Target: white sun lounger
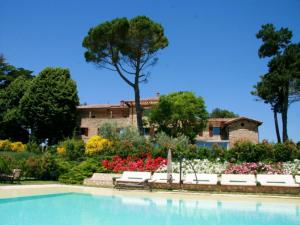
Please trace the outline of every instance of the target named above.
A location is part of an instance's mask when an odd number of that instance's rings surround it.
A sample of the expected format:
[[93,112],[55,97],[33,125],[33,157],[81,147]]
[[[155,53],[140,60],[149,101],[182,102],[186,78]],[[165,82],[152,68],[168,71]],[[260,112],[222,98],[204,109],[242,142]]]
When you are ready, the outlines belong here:
[[116,179],[116,182],[129,182],[138,183],[145,182],[145,181],[150,179],[151,177],[151,173],[149,172],[140,172],[124,171],[121,177]]
[[298,184],[300,184],[300,175],[296,175],[295,178],[295,182]]
[[186,184],[196,184],[213,185],[217,185],[218,179],[218,178],[217,174],[197,174],[191,173],[186,175],[183,183]]
[[231,185],[248,186],[256,186],[256,182],[255,175],[245,174],[222,174],[221,177],[221,185]]
[[[149,181],[149,183],[166,183],[168,182],[167,177],[167,173],[154,173]],[[180,182],[180,178],[179,173],[172,173],[172,183],[175,183],[179,184]]]
[[114,182],[114,187],[118,189],[123,188],[130,188],[128,187],[137,188],[144,188],[148,187],[149,189],[148,181],[151,177],[151,173],[149,172],[137,172],[125,171],[120,178],[118,178],[114,179],[113,184]]
[[276,186],[293,187],[300,187],[300,184],[295,183],[295,181],[292,175],[265,175],[259,174],[261,175],[257,175],[257,180],[261,185],[262,186]]

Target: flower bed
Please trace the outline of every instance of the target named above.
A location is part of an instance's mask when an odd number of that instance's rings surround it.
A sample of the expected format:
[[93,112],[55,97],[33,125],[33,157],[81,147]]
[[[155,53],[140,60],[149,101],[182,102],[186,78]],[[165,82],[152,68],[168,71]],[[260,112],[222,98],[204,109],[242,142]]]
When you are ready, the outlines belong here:
[[[191,173],[198,172],[196,173],[225,174],[290,174],[294,175],[296,174],[300,174],[300,160],[294,160],[293,162],[277,163],[270,164],[264,163],[258,162],[260,163],[248,163],[234,164],[226,162],[212,162],[208,160],[199,160],[183,160],[182,165],[182,170],[183,174]],[[179,162],[172,162],[173,172],[179,173]],[[167,166],[162,166],[155,172],[167,172]]]
[[114,156],[111,161],[109,160],[103,160],[102,162],[102,166],[108,170],[117,173],[125,171],[148,171],[152,172],[156,171],[159,167],[166,165],[166,159],[161,157],[154,158],[150,155],[145,156],[147,157],[142,158],[138,158],[127,156],[129,157],[123,158],[119,156]]
[[[202,160],[197,159],[193,160],[183,160],[182,164],[182,168],[183,174],[192,173],[194,173],[194,169],[197,173],[215,173],[219,174],[223,172],[226,169],[227,163],[217,162],[212,162],[206,159]],[[173,172],[178,173],[179,173],[180,167],[179,162],[173,162],[172,164]],[[162,166],[156,171],[159,172],[167,172],[167,168],[166,166]]]

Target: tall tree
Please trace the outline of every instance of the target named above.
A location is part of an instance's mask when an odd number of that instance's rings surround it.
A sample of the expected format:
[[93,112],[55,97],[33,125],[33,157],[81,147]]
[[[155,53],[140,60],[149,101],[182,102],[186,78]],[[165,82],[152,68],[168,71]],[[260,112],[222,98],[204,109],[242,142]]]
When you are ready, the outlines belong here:
[[32,76],[32,71],[24,69],[25,68],[17,68],[14,66],[7,63],[3,55],[0,54],[0,89],[2,89],[8,86],[12,81],[18,77],[31,78]]
[[253,95],[258,96],[258,100],[263,100],[264,102],[265,103],[270,105],[273,112],[274,121],[277,140],[278,143],[282,142],[281,141],[281,137],[279,129],[278,118],[277,114],[282,112],[281,111],[281,104],[280,93],[279,85],[277,85],[277,80],[276,75],[266,74],[263,76],[261,76],[260,81],[254,86],[254,90],[250,93]]
[[[283,28],[276,30],[273,24],[267,24],[262,26],[261,30],[257,33],[256,37],[264,42],[263,43],[258,52],[260,58],[268,57],[272,57],[268,64],[269,72],[263,76],[260,82],[263,83],[255,86],[255,89],[260,86],[267,90],[260,92],[256,90],[255,93],[267,103],[271,104],[274,114],[275,126],[278,130],[278,123],[276,126],[277,114],[280,111],[282,119],[282,140],[284,141],[288,140],[288,132],[287,128],[288,118],[288,109],[290,104],[300,100],[300,47],[300,43],[291,43],[292,32],[286,28]],[[279,138],[278,134],[276,138]]]
[[214,109],[213,109],[211,113],[209,115],[210,118],[234,118],[239,116],[240,115],[234,113],[234,112],[224,109],[216,108]]
[[49,144],[53,144],[64,138],[72,136],[73,133],[76,126],[76,107],[79,103],[79,99],[78,99],[76,83],[71,79],[69,70],[60,68],[46,68],[38,74],[32,81],[29,87],[22,98],[20,103],[21,105],[21,112],[26,119],[26,124],[30,127],[33,137],[38,141],[43,141],[48,138]]
[[161,49],[165,48],[168,44],[168,40],[165,36],[163,27],[159,24],[154,22],[147,17],[143,16],[137,16],[130,20],[126,18],[118,18],[111,21],[108,21],[90,29],[87,36],[83,39],[83,45],[87,50],[85,53],[85,58],[87,62],[94,62],[97,66],[114,71],[131,87],[133,88],[135,97],[135,107],[137,118],[137,124],[139,132],[142,136],[143,132],[142,111],[140,100],[140,82],[146,82],[150,73],[146,70],[157,62],[156,52]]
[[6,88],[0,89],[0,139],[10,139],[16,141],[28,142],[28,132],[24,124],[24,118],[20,110],[20,101],[30,84],[31,81],[32,80],[21,76],[12,81]]
[[182,135],[188,136],[190,140],[193,141],[197,134],[205,128],[207,122],[208,114],[206,110],[205,102],[202,97],[197,97],[191,92],[177,92],[167,95],[161,96],[157,105],[149,112],[150,123],[157,126],[158,131],[161,131],[173,137],[178,137]]

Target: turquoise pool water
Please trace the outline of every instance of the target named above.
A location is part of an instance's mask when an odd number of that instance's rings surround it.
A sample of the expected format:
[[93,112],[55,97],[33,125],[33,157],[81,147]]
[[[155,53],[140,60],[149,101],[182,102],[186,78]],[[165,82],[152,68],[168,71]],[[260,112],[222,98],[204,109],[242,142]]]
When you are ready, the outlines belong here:
[[189,224],[198,225],[269,225],[300,225],[300,204],[279,203],[277,204],[271,203],[264,203],[251,201],[247,202],[221,201],[209,200],[184,200],[157,198],[146,198],[111,196],[99,196],[86,194],[70,193],[63,194],[41,195],[41,196],[0,199],[0,224],[3,225],[191,225]]

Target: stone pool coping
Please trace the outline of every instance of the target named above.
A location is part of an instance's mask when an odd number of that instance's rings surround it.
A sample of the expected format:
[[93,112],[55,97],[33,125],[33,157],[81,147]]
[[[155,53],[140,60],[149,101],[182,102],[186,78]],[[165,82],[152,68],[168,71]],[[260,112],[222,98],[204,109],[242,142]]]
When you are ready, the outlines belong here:
[[95,195],[116,196],[146,197],[157,198],[167,198],[187,200],[208,200],[231,201],[256,201],[283,203],[295,203],[300,204],[300,196],[269,195],[254,194],[220,193],[196,192],[182,191],[178,191],[156,190],[152,192],[140,190],[117,190],[112,188],[108,188],[90,187],[73,185],[55,184],[42,184],[40,185],[16,185],[0,186],[0,199],[37,195],[51,194],[72,192],[79,193],[83,193]]

